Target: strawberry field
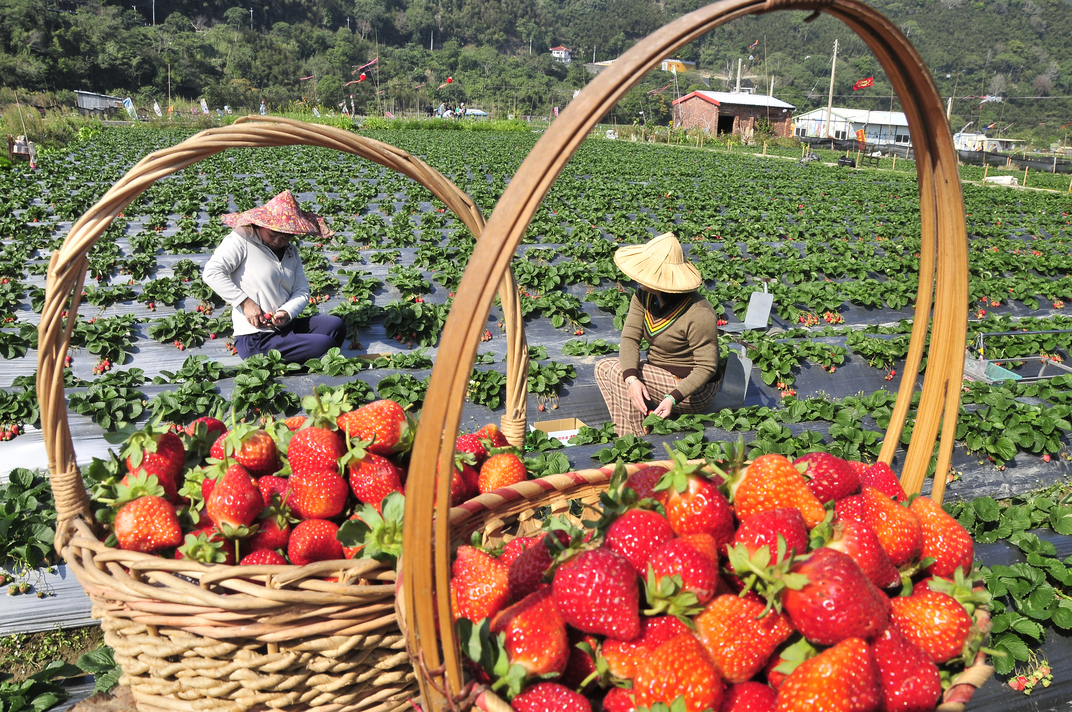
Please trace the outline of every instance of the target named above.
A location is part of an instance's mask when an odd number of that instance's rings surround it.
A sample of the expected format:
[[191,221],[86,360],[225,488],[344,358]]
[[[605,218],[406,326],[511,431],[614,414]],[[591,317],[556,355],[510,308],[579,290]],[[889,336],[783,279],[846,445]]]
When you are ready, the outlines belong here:
[[[743,436],[750,454],[828,451],[847,460],[873,461],[879,451],[907,346],[919,276],[919,205],[915,174],[904,160],[893,170],[855,170],[820,164],[801,165],[792,157],[592,139],[577,152],[538,211],[514,263],[530,347],[529,421],[575,416],[586,424],[567,449],[537,430],[527,440],[526,464],[532,477],[602,464],[658,459],[665,443],[688,458],[726,458],[727,443]],[[386,397],[419,411],[443,324],[474,242],[466,228],[423,187],[374,164],[319,148],[231,150],[155,183],[117,219],[89,254],[84,298],[74,326],[67,375],[69,416],[80,465],[115,466],[106,437],[155,418],[184,425],[203,415],[242,419],[294,415],[313,388],[344,391],[354,405]],[[1049,630],[1072,630],[1066,536],[1072,520],[1059,486],[1040,496],[1036,489],[1062,483],[1070,468],[1072,376],[1035,382],[965,385],[954,460],[946,500],[979,542],[997,596],[994,643],[1011,654],[996,664],[1003,674],[1026,664]],[[0,456],[0,538],[21,581],[49,564],[53,513],[40,471],[46,467],[35,395],[36,332],[48,259],[76,219],[142,156],[190,134],[134,128],[90,135],[66,149],[43,155],[36,174],[19,167],[0,173],[0,358]],[[722,337],[723,354],[736,339],[754,364],[745,406],[651,423],[651,436],[617,438],[592,376],[595,360],[614,354],[633,287],[612,263],[613,250],[669,230],[677,235],[707,282],[702,290],[728,324],[742,320],[752,291],[773,292],[772,329]],[[1072,196],[1057,190],[1015,190],[964,183],[971,261],[969,345],[983,335],[987,358],[1068,357],[1072,343],[1072,243]],[[200,270],[227,230],[217,217],[261,204],[285,188],[327,219],[337,233],[326,243],[299,243],[314,298],[307,311],[340,315],[350,331],[344,348],[303,366],[260,356],[242,362],[233,352],[228,312],[200,279]],[[392,131],[373,136],[421,157],[472,196],[487,216],[537,137],[523,133]],[[505,400],[505,338],[497,306],[488,320],[468,394],[463,430],[498,419]],[[69,577],[37,587],[57,609],[29,627],[84,619],[89,606]],[[1026,378],[1039,368],[1031,361],[1005,365]]]

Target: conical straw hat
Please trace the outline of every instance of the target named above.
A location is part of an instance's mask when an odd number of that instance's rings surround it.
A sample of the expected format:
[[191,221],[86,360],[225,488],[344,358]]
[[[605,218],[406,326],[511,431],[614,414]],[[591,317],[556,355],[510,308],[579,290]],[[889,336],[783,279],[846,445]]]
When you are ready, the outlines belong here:
[[323,219],[317,214],[301,210],[295,198],[288,190],[284,190],[266,204],[243,212],[227,214],[220,217],[227,226],[236,227],[253,224],[275,231],[295,235],[310,235],[325,238],[334,234]]
[[630,245],[619,248],[614,255],[615,264],[629,277],[647,289],[667,293],[684,293],[693,291],[703,284],[703,279],[695,266],[685,259],[681,245],[673,233],[668,232],[656,237],[644,245]]

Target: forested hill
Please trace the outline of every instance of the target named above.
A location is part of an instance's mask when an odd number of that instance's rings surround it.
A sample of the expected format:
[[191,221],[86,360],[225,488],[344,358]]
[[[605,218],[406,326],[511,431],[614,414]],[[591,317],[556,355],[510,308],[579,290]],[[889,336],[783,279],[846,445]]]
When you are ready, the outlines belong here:
[[[570,68],[552,61],[548,47],[566,45],[582,61],[613,59],[649,32],[699,5],[691,0],[284,0],[239,6],[202,0],[136,0],[132,3],[58,0],[0,0],[0,69],[8,86],[38,92],[83,89],[160,99],[167,97],[169,73],[173,95],[240,107],[255,107],[262,98],[277,106],[304,99],[331,106],[352,92],[359,111],[421,107],[441,101],[465,101],[516,113],[546,113],[567,101],[591,76],[576,62]],[[898,24],[920,50],[946,98],[956,92],[953,122],[1013,125],[1012,133],[1031,131],[1060,137],[1059,127],[1072,121],[1072,5],[1068,0],[879,0],[875,6]],[[805,109],[825,103],[834,39],[840,42],[835,98],[838,104],[878,109],[890,108],[890,85],[862,41],[837,21],[825,16],[805,25],[804,14],[783,12],[737,20],[682,50],[680,57],[697,63],[699,73],[679,77],[677,93],[701,86],[701,74],[712,75],[712,89],[730,87],[740,57],[747,84],[773,85],[775,95]],[[345,87],[353,69],[377,57],[364,82]],[[619,111],[619,120],[631,120],[644,98],[637,94]],[[853,81],[874,76],[873,87],[853,93]],[[663,88],[671,77],[657,72],[646,87]],[[666,92],[656,96],[652,114],[664,109]],[[1006,100],[980,103],[982,96],[999,96]]]

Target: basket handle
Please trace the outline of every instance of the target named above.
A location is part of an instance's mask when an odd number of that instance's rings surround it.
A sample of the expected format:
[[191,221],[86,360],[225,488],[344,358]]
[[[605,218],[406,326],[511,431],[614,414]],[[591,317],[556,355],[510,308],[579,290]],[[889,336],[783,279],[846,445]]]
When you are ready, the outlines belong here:
[[[67,417],[62,365],[68,348],[87,270],[87,254],[116,216],[154,182],[227,149],[297,145],[317,146],[354,154],[394,170],[425,186],[463,222],[479,242],[485,227],[484,217],[472,199],[443,175],[419,159],[393,146],[337,128],[276,117],[249,116],[238,119],[233,125],[205,130],[174,146],[151,153],[136,164],[76,222],[60,248],[53,253],[48,269],[46,295],[39,328],[37,392],[40,402],[41,422],[58,514],[56,548],[61,551],[69,538],[69,522],[80,516],[92,522],[88,496],[77,466]],[[528,357],[518,293],[511,272],[505,272],[498,283],[507,331],[507,406],[502,429],[515,445],[524,441],[526,413]],[[69,318],[62,317],[69,304]]]
[[[434,502],[434,490],[448,491],[451,472],[452,446],[459,426],[465,388],[476,351],[480,325],[488,313],[494,292],[539,204],[573,153],[612,106],[663,58],[728,21],[745,15],[784,9],[825,12],[841,20],[865,40],[885,70],[900,98],[912,132],[920,190],[922,238],[919,297],[908,359],[882,455],[888,463],[900,435],[915,384],[915,374],[931,320],[931,294],[934,290],[933,335],[927,376],[902,479],[907,490],[920,491],[940,424],[943,431],[938,458],[939,473],[949,465],[959,401],[967,316],[967,243],[957,162],[939,93],[921,58],[900,31],[881,14],[858,0],[723,0],[678,18],[643,40],[593,79],[540,139],[502,195],[465,272],[444,331],[441,347],[458,357],[454,363],[441,359],[435,364],[413,452],[409,476],[418,482],[407,497],[404,535],[406,622],[410,647],[422,650],[429,670],[443,666],[447,689],[455,695],[462,685],[461,661],[452,628],[435,622],[452,620],[448,591],[450,568],[448,498]],[[450,703],[420,676],[425,709],[442,710]],[[945,479],[939,476],[934,483],[934,496],[940,500]]]

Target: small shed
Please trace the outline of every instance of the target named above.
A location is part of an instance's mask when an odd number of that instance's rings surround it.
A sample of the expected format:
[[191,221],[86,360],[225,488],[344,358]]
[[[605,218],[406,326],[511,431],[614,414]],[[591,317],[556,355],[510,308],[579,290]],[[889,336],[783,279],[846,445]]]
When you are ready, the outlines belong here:
[[123,104],[123,98],[77,90],[75,92],[76,96],[77,108],[80,114],[87,115],[92,115],[109,114],[121,108]]
[[907,119],[904,112],[878,111],[832,107],[828,120],[826,108],[816,109],[796,116],[794,134],[799,137],[847,139],[852,140],[859,136],[858,131],[862,130],[865,142],[871,144],[890,144],[911,145]]
[[676,128],[692,129],[698,128],[714,135],[729,134],[739,135],[746,140],[750,140],[760,120],[768,122],[776,136],[790,136],[795,106],[770,96],[746,93],[705,91],[697,90],[674,101],[674,124]]

